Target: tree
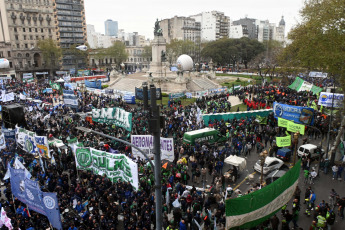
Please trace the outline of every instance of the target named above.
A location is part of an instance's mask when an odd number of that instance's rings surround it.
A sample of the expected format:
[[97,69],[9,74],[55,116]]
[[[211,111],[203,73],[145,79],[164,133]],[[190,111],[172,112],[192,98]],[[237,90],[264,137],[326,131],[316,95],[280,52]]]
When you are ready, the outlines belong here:
[[247,63],[251,61],[251,59],[264,50],[263,44],[255,40],[252,40],[244,37],[240,39],[233,39],[225,38],[218,40],[206,43],[200,55],[205,59],[211,59],[219,65],[224,65],[231,64],[236,69],[236,64],[241,63],[245,65],[245,68],[247,68]]
[[196,44],[193,41],[189,40],[183,40],[173,39],[166,47],[166,53],[167,59],[170,64],[174,63],[180,55],[185,54],[191,56],[193,60],[195,60],[197,48]]
[[148,61],[146,62],[150,62],[152,59],[152,47],[151,45],[149,46],[144,46],[144,52],[142,54],[143,59],[146,60]]
[[262,79],[266,76],[269,75],[272,80],[275,74],[276,70],[276,68],[279,64],[278,58],[281,53],[283,50],[283,43],[274,40],[270,40],[264,43],[265,47],[263,51],[253,58],[250,63],[250,67],[257,70],[259,74]]
[[[345,89],[345,70],[344,66],[345,54],[345,31],[344,8],[344,0],[307,0],[301,12],[302,21],[290,32],[288,36],[292,41],[292,43],[286,47],[281,57],[281,60],[285,61],[286,64],[296,67],[304,67],[310,70],[316,70],[328,72],[329,75],[335,77],[343,92]],[[344,132],[345,118],[344,113],[338,133],[338,135],[329,154],[331,155],[331,163],[334,163],[335,154],[335,150],[338,146]]]
[[116,66],[119,66],[122,62],[126,61],[128,57],[128,53],[126,51],[126,47],[124,43],[120,41],[115,41],[112,46],[111,46],[108,48],[99,50],[99,51],[96,55],[96,57],[103,59],[104,58],[111,58],[115,61],[112,62],[115,63]]
[[46,65],[50,70],[50,75],[53,75],[53,71],[59,69],[59,66],[60,60],[62,56],[62,51],[60,47],[56,44],[56,42],[51,39],[44,39],[46,40],[42,40],[38,41],[38,47],[42,53],[43,59]]

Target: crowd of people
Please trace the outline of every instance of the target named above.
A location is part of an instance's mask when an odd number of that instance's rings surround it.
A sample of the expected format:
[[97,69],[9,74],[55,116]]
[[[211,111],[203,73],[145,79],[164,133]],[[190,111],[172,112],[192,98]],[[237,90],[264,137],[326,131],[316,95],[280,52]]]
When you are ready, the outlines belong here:
[[[129,182],[121,181],[113,183],[105,176],[96,175],[89,171],[77,171],[74,154],[71,148],[63,149],[51,146],[51,153],[55,160],[43,159],[43,166],[36,156],[25,152],[14,142],[7,142],[7,146],[1,152],[0,176],[4,177],[8,163],[12,165],[16,158],[24,164],[41,187],[42,191],[56,192],[58,196],[60,212],[62,216],[63,229],[73,230],[78,229],[121,229],[135,230],[140,229],[155,229],[155,210],[154,173],[145,160],[134,157],[129,146],[92,133],[85,133],[76,127],[86,127],[130,142],[130,135],[136,134],[140,135],[149,134],[149,123],[147,113],[143,109],[143,103],[132,106],[126,104],[120,97],[116,98],[110,95],[95,94],[88,91],[82,92],[74,90],[79,102],[78,108],[71,108],[63,104],[61,92],[43,93],[44,88],[51,87],[47,84],[16,82],[7,83],[6,92],[13,92],[17,95],[12,102],[0,102],[2,106],[15,103],[24,104],[25,112],[26,128],[41,136],[58,139],[67,144],[69,140],[75,138],[86,147],[90,147],[104,151],[115,149],[126,155],[138,164],[139,178],[139,189],[135,190]],[[272,157],[278,148],[275,144],[275,137],[283,135],[286,129],[277,127],[277,122],[272,113],[268,116],[266,125],[258,123],[254,117],[245,117],[238,119],[210,121],[210,125],[228,138],[224,144],[197,143],[193,146],[185,144],[183,140],[184,133],[206,127],[198,113],[218,113],[231,111],[231,104],[228,100],[229,93],[221,93],[198,98],[195,103],[183,106],[180,100],[170,100],[167,106],[161,105],[161,112],[165,119],[162,137],[174,137],[174,161],[162,170],[163,224],[164,229],[199,229],[198,225],[203,225],[207,229],[214,229],[214,226],[225,226],[225,198],[236,197],[260,189],[261,185],[255,185],[248,191],[232,191],[224,177],[224,160],[228,155],[247,156],[253,152],[260,153],[264,148],[271,147],[269,152]],[[295,105],[306,106],[309,101],[315,100],[316,96],[303,92],[297,93],[283,86],[267,86],[244,87],[233,92],[243,100],[249,110],[272,107],[274,101]],[[12,222],[14,229],[49,229],[49,221],[45,217],[30,210],[16,198],[12,196],[10,180],[3,180],[4,196],[1,203]],[[84,118],[82,114],[88,112],[93,108],[110,108],[119,106],[132,114],[132,129],[131,133],[117,126],[94,122]],[[313,138],[327,135],[329,118],[316,111],[315,126],[320,129],[320,133],[307,129],[308,137]],[[24,94],[33,99],[42,100],[38,103],[33,100],[23,100],[18,96]],[[287,208],[284,215],[288,226],[290,218]],[[276,216],[271,220],[273,229],[277,229],[274,224]],[[345,209],[340,200],[334,203]],[[297,208],[293,206],[292,215],[296,213]],[[42,106],[45,102],[51,106]],[[265,222],[261,227],[269,224]]]

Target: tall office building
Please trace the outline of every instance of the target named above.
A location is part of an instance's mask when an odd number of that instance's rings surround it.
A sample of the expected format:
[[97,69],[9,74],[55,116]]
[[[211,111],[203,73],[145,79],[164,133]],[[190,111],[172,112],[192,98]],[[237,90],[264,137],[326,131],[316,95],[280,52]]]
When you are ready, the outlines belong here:
[[49,69],[44,61],[41,53],[37,46],[38,40],[51,39],[56,40],[55,26],[53,20],[54,16],[53,9],[53,4],[50,0],[34,1],[26,1],[4,0],[0,0],[0,56],[10,60],[10,67],[8,70],[2,71],[1,75],[13,78],[14,74],[19,80],[24,76],[31,79],[35,77],[39,80],[48,76],[48,73],[52,75],[54,73],[49,73]]
[[105,35],[108,36],[113,36],[117,37],[118,35],[118,22],[116,21],[114,21],[110,19],[109,19],[105,21]]
[[192,18],[188,17],[181,17],[175,16],[175,17],[167,19],[161,20],[160,23],[160,28],[161,28],[163,32],[163,36],[168,44],[169,43],[174,39],[181,40],[189,40],[194,42],[195,43],[199,44],[200,42],[201,27],[200,22],[196,22],[196,20]]
[[76,46],[83,45],[87,42],[87,35],[85,17],[84,0],[53,0],[54,12],[55,23],[57,36],[57,40],[60,45],[60,47],[64,49],[62,62],[62,66],[63,70],[69,70],[78,68],[85,68],[87,60],[83,57],[76,55],[75,52],[70,52],[66,49]]
[[226,17],[223,12],[215,11],[212,11],[208,12],[203,12],[196,15],[191,16],[189,17],[195,19],[195,21],[201,23],[201,40],[204,41],[212,41],[220,39],[226,37],[226,39],[229,35],[229,31],[230,19],[227,15]]

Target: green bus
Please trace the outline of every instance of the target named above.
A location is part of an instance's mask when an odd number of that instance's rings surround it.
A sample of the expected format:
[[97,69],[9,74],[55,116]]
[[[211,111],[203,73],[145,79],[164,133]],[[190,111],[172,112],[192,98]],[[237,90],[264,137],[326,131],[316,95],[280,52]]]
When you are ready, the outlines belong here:
[[183,142],[187,144],[194,145],[198,142],[201,143],[206,142],[210,144],[212,144],[218,142],[225,142],[227,138],[221,134],[218,130],[211,128],[203,128],[205,129],[201,129],[188,132],[185,133],[183,138]]

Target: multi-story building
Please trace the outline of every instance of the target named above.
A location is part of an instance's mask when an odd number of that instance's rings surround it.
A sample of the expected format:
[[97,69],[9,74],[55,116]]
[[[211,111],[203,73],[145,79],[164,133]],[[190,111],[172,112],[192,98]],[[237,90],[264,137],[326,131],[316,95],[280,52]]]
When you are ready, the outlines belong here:
[[[31,75],[32,77],[43,78],[49,75],[49,70],[44,62],[42,55],[37,46],[38,40],[43,40],[48,38],[56,40],[55,27],[53,21],[54,17],[53,8],[53,4],[50,0],[36,1],[29,1],[0,0],[0,6],[2,30],[4,31],[0,32],[6,35],[1,40],[5,40],[0,49],[10,61],[11,68],[10,75],[13,76],[13,70],[15,69],[17,79],[18,78],[22,78],[23,74],[27,76]],[[8,37],[10,38],[8,42]]]
[[238,39],[243,37],[247,37],[249,35],[246,32],[246,26],[244,25],[234,25],[232,21],[230,24],[229,33],[229,38]]
[[86,62],[84,57],[77,56],[68,50],[71,47],[83,45],[87,42],[87,37],[84,4],[84,0],[53,0],[55,25],[57,36],[57,40],[63,50],[62,69],[65,70],[72,70],[76,68],[86,68]]
[[0,67],[0,80],[9,79],[14,79],[16,74],[14,67],[13,60],[13,54],[11,46],[11,42],[9,29],[7,15],[6,10],[6,6],[4,1],[0,1],[0,59],[7,59],[9,62],[9,66],[6,66]]
[[272,40],[276,40],[281,42],[285,42],[285,23],[283,15],[282,18],[277,27],[275,23],[271,23],[267,20],[260,20],[248,18],[247,17],[233,22],[230,26],[230,33],[229,38],[238,38],[241,34],[239,31],[236,35],[236,30],[242,30],[242,35],[250,38],[251,39],[256,39],[261,42]]
[[203,12],[199,14],[191,16],[190,17],[194,19],[201,24],[201,40],[204,41],[212,41],[220,39],[229,37],[229,31],[230,19],[227,15],[226,17],[223,12],[215,11],[212,11],[208,12]]
[[256,19],[248,18],[247,17],[239,20],[233,21],[232,25],[237,26],[242,26],[242,30],[243,36],[245,36],[251,39],[257,39],[258,37],[257,25],[257,21]]
[[116,21],[114,21],[110,19],[109,19],[105,21],[105,35],[108,36],[113,36],[117,37],[118,35],[118,22]]
[[174,39],[181,40],[188,40],[192,41],[197,44],[201,43],[200,42],[201,34],[201,23],[196,21],[194,18],[186,17],[180,17],[176,16],[174,17],[169,19],[165,19],[160,21],[160,28],[161,28],[163,32],[163,36],[168,44],[169,43]]
[[103,35],[105,34],[97,33],[95,30],[94,26],[89,24],[87,26],[87,37],[89,46],[93,49],[102,48],[108,48],[112,45],[114,41],[118,40],[119,39],[114,37]]

